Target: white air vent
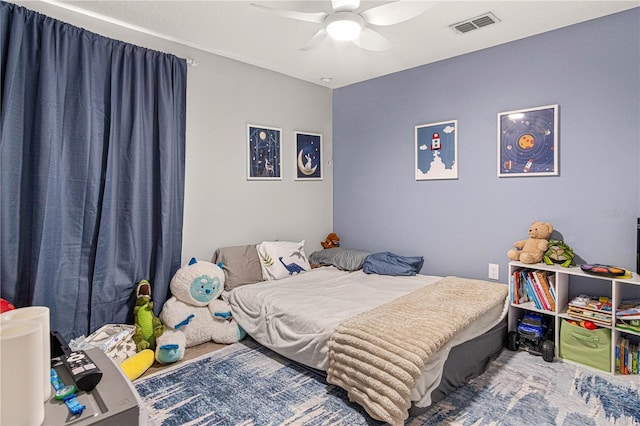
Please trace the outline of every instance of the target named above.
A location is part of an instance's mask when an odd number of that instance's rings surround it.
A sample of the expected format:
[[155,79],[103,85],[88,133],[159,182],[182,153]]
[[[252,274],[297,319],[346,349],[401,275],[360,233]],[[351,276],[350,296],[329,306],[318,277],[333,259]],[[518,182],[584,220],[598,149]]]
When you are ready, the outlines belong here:
[[450,25],[449,27],[458,33],[463,34],[490,25],[500,22],[500,21],[493,13],[489,12],[482,15],[454,24]]

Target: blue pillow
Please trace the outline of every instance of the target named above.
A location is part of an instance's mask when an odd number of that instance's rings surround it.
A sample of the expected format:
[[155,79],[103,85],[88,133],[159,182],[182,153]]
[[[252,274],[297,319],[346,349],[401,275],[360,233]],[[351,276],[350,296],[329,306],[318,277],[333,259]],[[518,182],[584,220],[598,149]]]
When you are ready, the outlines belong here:
[[410,257],[397,255],[390,252],[379,252],[367,256],[363,265],[363,272],[370,274],[401,276],[415,276],[421,269],[425,259],[421,256],[416,256]]

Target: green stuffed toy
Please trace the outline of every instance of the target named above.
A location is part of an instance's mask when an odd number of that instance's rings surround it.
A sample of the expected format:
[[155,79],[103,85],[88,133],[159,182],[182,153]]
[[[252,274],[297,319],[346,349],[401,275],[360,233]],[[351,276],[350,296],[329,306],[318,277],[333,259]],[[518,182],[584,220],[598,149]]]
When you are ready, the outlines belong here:
[[146,349],[155,349],[156,343],[156,338],[162,335],[165,331],[165,327],[160,320],[153,312],[153,302],[151,299],[151,285],[147,280],[143,280],[138,283],[136,294],[137,298],[134,310],[135,332],[132,338],[136,344],[136,351],[140,352]]
[[572,248],[562,241],[560,240],[549,240],[548,244],[548,248],[543,257],[544,263],[550,265],[555,264],[559,264],[564,267],[568,267],[572,265],[575,255]]

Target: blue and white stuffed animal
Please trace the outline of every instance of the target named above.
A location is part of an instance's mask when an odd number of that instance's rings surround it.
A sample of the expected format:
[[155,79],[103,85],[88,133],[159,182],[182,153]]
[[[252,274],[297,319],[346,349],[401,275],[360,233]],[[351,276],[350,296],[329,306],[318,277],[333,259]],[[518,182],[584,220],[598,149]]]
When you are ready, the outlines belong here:
[[[193,346],[210,341],[223,344],[235,343],[245,337],[246,333],[236,322],[232,317],[230,307],[226,301],[219,298],[224,288],[225,275],[223,270],[217,265],[204,261],[197,261],[194,257],[189,263],[177,271],[171,281],[170,286],[172,297],[166,301],[160,314],[160,318],[166,327],[166,336],[157,342],[156,359],[162,363],[174,362],[182,358],[184,354],[184,348]],[[184,340],[179,334],[184,333]]]

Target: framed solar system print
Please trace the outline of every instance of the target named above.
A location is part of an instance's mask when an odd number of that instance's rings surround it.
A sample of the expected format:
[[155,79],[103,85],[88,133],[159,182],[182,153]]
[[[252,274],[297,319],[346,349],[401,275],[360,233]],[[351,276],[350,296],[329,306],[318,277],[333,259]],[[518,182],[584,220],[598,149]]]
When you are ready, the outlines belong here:
[[558,104],[498,113],[497,121],[498,131],[498,177],[535,176],[554,176],[559,174],[558,153]]

